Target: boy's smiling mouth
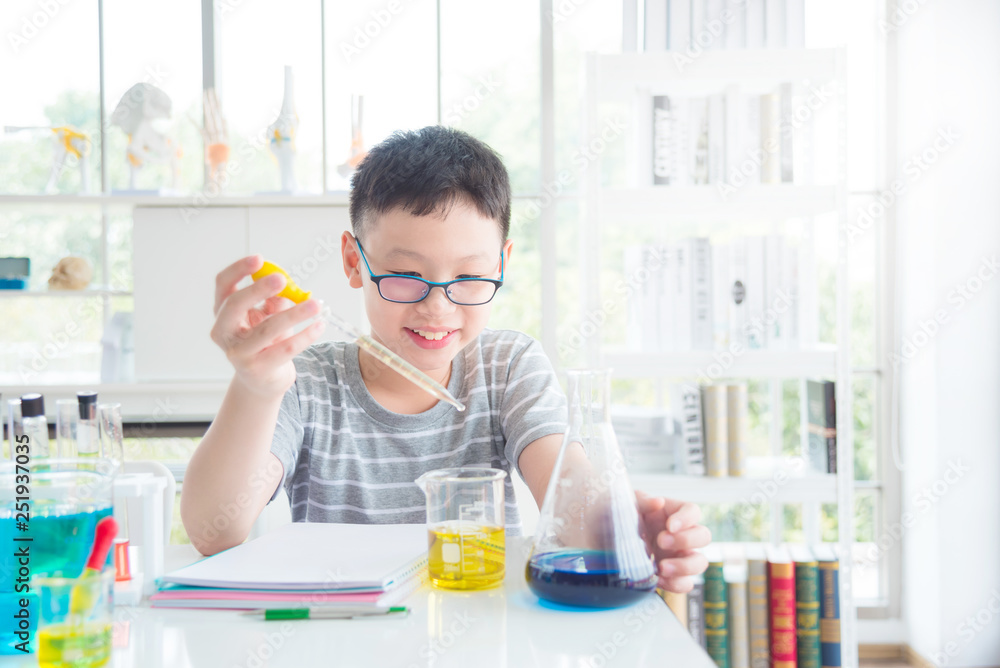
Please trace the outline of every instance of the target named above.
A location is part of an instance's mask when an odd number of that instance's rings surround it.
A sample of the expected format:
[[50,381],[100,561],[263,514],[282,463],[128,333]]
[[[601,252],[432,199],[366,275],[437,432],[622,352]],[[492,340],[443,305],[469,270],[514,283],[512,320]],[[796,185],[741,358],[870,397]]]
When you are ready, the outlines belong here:
[[440,348],[447,344],[452,334],[459,330],[449,329],[420,329],[413,327],[403,327],[414,341],[422,348]]

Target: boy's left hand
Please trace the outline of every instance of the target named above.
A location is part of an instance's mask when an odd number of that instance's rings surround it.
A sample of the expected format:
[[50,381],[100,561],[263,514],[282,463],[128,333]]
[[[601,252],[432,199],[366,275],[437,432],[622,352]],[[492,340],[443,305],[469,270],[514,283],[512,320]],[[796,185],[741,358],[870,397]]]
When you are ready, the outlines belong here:
[[695,504],[658,497],[652,497],[637,491],[638,508],[647,546],[654,558],[659,578],[658,587],[677,593],[686,593],[692,589],[693,583],[691,576],[703,573],[708,566],[706,556],[693,550],[707,546],[711,541],[711,533],[708,528],[700,524],[701,516],[700,508]]

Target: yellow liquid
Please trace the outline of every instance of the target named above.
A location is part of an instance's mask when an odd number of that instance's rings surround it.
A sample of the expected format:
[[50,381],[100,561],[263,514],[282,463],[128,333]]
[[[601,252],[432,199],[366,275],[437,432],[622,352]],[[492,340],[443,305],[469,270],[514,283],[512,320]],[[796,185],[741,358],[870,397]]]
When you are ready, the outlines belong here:
[[448,589],[473,590],[494,587],[503,581],[505,570],[505,535],[503,527],[478,525],[454,522],[441,525],[429,531],[428,570],[432,585]]
[[112,643],[112,625],[108,622],[88,622],[80,625],[59,624],[46,627],[39,631],[37,637],[39,668],[92,668],[107,664],[110,658]]

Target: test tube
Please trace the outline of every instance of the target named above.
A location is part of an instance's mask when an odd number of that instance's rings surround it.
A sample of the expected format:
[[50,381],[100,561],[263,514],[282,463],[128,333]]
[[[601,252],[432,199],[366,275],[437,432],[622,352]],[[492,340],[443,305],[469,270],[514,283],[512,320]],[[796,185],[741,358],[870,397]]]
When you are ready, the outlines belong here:
[[79,418],[77,430],[77,451],[79,457],[98,457],[100,453],[100,433],[97,412],[97,392],[77,392],[77,403]]
[[[100,429],[101,453],[103,457],[110,459],[115,463],[115,475],[123,473],[125,461],[124,457],[123,428],[120,403],[97,403],[97,413]],[[128,554],[129,536],[127,502],[123,499],[121,504],[115,508],[115,517],[119,527],[118,534],[114,540],[115,581],[122,581],[131,579]]]
[[72,458],[77,456],[77,440],[79,416],[78,404],[76,399],[57,399],[56,404],[56,452],[58,457],[65,458]]
[[21,402],[20,398],[8,399],[8,427],[7,432],[8,436],[10,457],[13,461],[16,450],[15,447],[17,443],[16,438],[23,435],[23,426],[21,414]]
[[44,400],[41,394],[35,393],[21,395],[20,406],[22,426],[24,435],[29,437],[29,451],[32,459],[45,458],[50,457],[50,448],[48,434],[48,427],[44,407]]

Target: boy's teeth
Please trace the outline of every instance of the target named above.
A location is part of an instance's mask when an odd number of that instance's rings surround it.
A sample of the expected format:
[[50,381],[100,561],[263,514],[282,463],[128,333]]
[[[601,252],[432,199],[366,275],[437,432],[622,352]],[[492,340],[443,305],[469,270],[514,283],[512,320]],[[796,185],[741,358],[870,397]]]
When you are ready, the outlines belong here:
[[433,332],[418,330],[414,329],[413,331],[426,339],[435,341],[440,340],[447,336],[451,332]]

